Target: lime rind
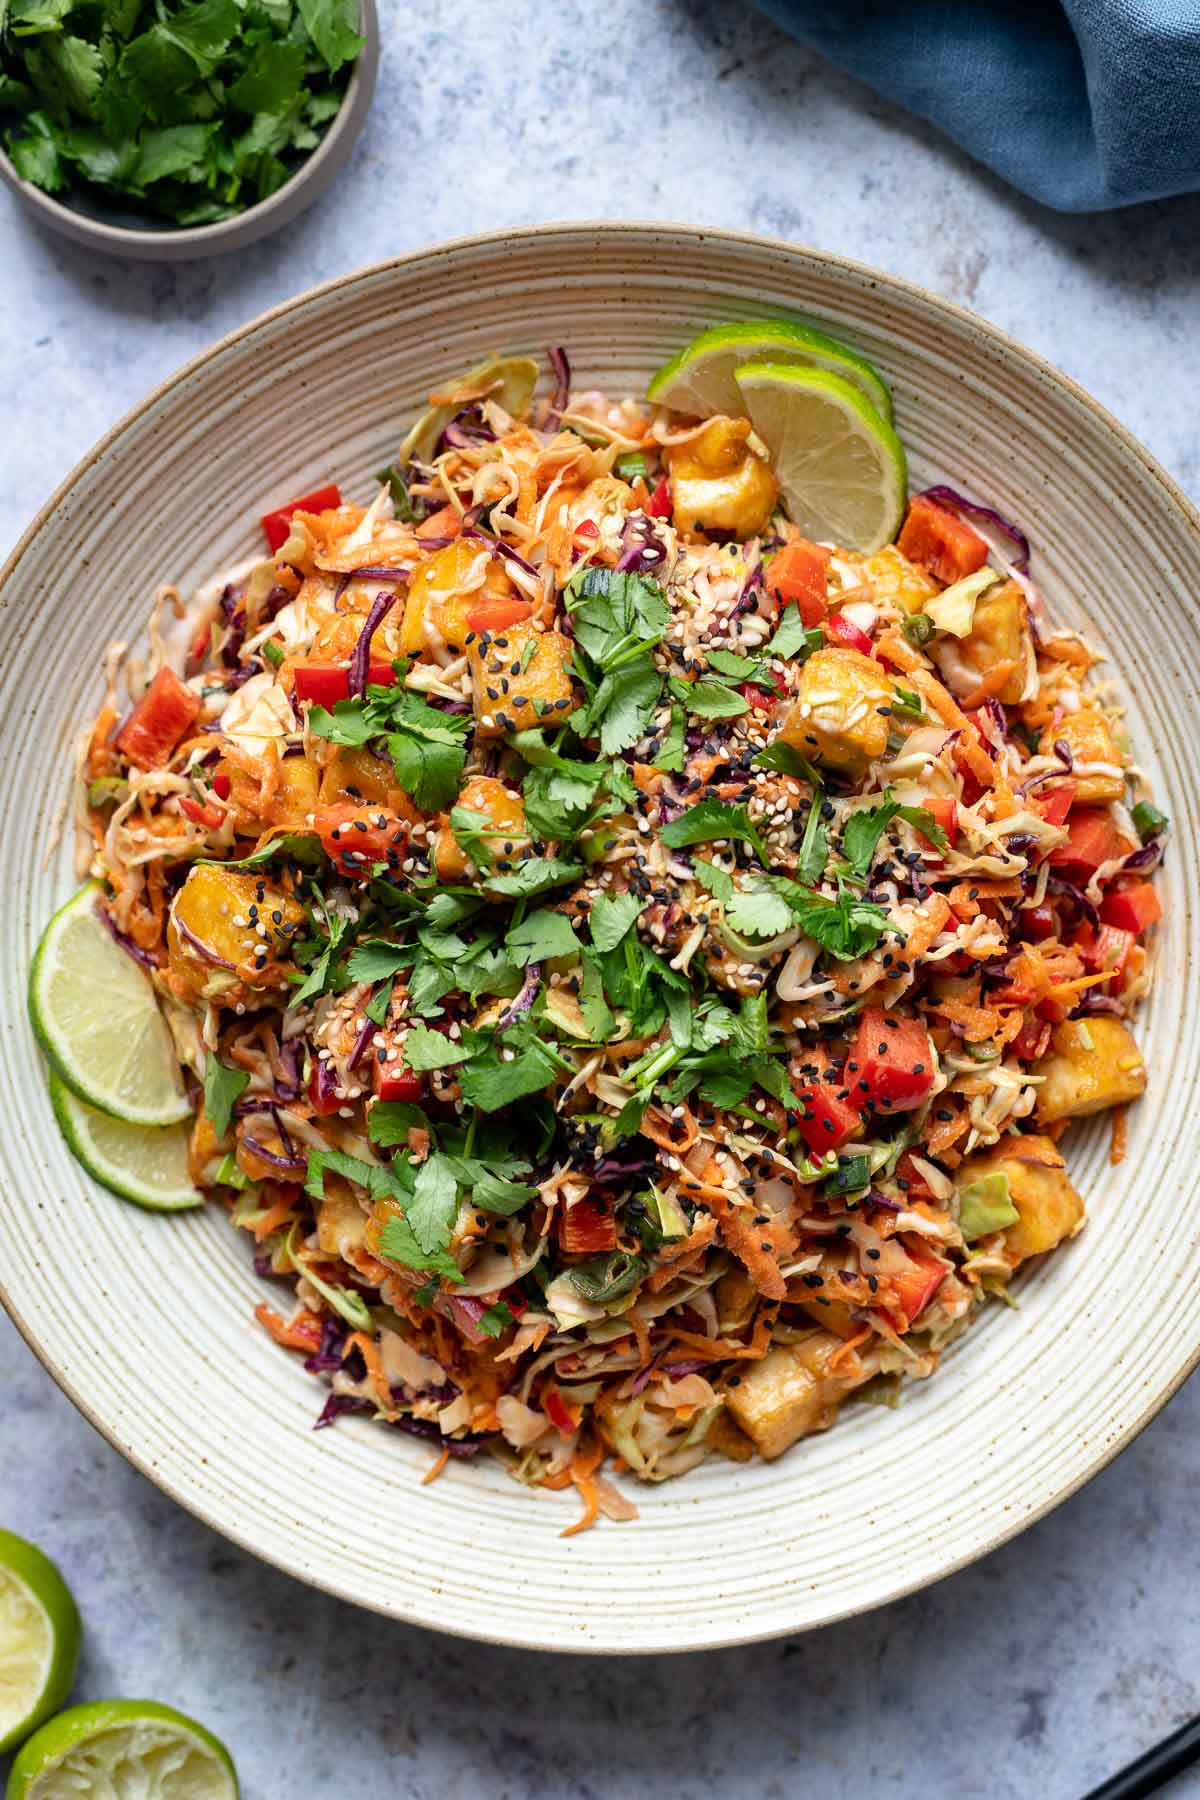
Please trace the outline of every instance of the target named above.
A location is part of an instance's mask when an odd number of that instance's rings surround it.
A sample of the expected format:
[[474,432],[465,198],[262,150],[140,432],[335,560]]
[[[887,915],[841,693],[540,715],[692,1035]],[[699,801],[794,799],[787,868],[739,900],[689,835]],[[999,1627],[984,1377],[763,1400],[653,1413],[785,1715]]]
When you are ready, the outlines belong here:
[[[907,491],[907,467],[904,449],[895,431],[852,383],[828,371],[762,362],[739,365],[736,374],[752,423],[768,449],[791,519],[809,536],[870,555],[894,538],[902,519]],[[823,412],[822,430],[803,435],[802,416],[819,408]]]
[[42,934],[29,972],[28,1005],[31,1024],[47,1062],[69,1089],[90,1105],[115,1118],[146,1126],[166,1126],[187,1119],[192,1112],[180,1079],[172,1041],[149,979],[115,942],[95,912],[100,886],[90,882],[55,913]]
[[26,1742],[13,1763],[6,1789],[6,1800],[77,1800],[86,1793],[137,1793],[144,1800],[238,1800],[240,1791],[233,1759],[222,1742],[195,1720],[162,1703],[146,1700],[112,1700],[84,1703],[54,1717]]
[[112,1193],[147,1210],[165,1212],[186,1211],[203,1204],[204,1196],[193,1184],[187,1170],[188,1130],[182,1124],[165,1127],[146,1127],[121,1121],[86,1104],[53,1071],[50,1078],[50,1097],[55,1116],[70,1151],[86,1172]]
[[887,423],[892,421],[892,398],[886,383],[871,363],[857,351],[816,328],[785,319],[770,319],[715,326],[702,331],[655,374],[646,390],[648,400],[703,417],[720,412],[738,415],[744,410],[734,372],[738,364],[758,362],[822,369],[851,382]]
[[0,1529],[0,1756],[14,1749],[64,1704],[74,1680],[80,1637],[80,1620],[75,1601],[58,1568],[37,1546],[12,1533]]

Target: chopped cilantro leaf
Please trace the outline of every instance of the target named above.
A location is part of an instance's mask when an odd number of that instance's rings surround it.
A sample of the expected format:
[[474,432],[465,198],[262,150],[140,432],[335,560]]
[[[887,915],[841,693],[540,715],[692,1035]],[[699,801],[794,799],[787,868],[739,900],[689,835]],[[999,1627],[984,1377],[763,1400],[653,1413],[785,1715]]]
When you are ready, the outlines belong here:
[[404,1064],[416,1074],[436,1069],[455,1066],[468,1058],[469,1052],[464,1046],[441,1032],[433,1030],[421,1023],[414,1023],[409,1029],[404,1041]]
[[824,635],[818,627],[806,628],[801,619],[798,607],[792,603],[785,610],[776,631],[764,649],[763,654],[766,658],[792,659],[798,657],[803,660],[822,645]]
[[229,1129],[235,1104],[249,1084],[250,1076],[246,1071],[227,1067],[220,1062],[215,1053],[211,1052],[206,1057],[204,1079],[204,1111],[212,1125],[217,1138],[224,1138]]
[[732,840],[743,841],[750,845],[765,867],[770,861],[757,829],[751,822],[745,805],[727,803],[708,797],[660,830],[662,843],[674,849],[702,842]]
[[643,908],[643,902],[634,894],[628,891],[618,894],[598,894],[592,903],[589,920],[592,940],[597,950],[603,953],[614,949],[634,925]]

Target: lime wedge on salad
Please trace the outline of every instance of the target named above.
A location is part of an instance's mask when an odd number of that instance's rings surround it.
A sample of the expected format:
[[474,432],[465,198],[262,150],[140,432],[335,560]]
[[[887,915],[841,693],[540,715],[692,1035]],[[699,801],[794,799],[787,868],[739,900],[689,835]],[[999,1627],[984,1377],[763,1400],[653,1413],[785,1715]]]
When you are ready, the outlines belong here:
[[145,1699],[92,1702],[72,1708],[46,1723],[23,1747],[11,1767],[5,1800],[116,1800],[117,1796],[140,1800],[238,1800],[239,1788],[234,1764],[224,1745],[196,1721],[166,1706]]
[[744,414],[744,404],[735,373],[739,365],[759,362],[829,371],[849,382],[888,424],[892,418],[892,402],[888,387],[870,362],[852,349],[820,331],[785,320],[766,320],[716,326],[700,333],[654,375],[646,392],[649,401],[701,417],[721,413],[737,417]]
[[49,922],[36,951],[30,974],[28,1000],[32,1026],[48,1063],[73,1094],[116,1119],[143,1126],[166,1126],[189,1118],[192,1111],[183,1088],[171,1035],[148,977],[111,936],[96,910],[100,886],[91,882],[62,907]]
[[908,476],[903,448],[893,429],[852,383],[827,371],[759,362],[736,367],[742,407],[767,449],[792,520],[807,537],[870,553],[893,539],[902,520]]
[[14,1748],[63,1704],[73,1683],[80,1638],[80,1621],[75,1602],[56,1566],[34,1545],[12,1533],[0,1529],[0,1755]]
[[63,1137],[78,1162],[99,1183],[122,1198],[153,1211],[181,1211],[203,1204],[204,1196],[193,1184],[188,1169],[189,1130],[186,1125],[147,1127],[120,1121],[80,1100],[54,1072],[50,1079],[50,1099]]

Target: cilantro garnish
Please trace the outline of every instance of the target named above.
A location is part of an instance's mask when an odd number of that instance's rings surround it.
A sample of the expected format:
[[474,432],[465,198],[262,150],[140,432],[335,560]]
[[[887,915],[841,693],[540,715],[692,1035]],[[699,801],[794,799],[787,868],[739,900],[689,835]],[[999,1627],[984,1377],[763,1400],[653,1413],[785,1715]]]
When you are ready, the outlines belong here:
[[592,903],[590,914],[590,927],[592,940],[597,950],[603,953],[614,949],[634,925],[643,908],[643,902],[633,893],[625,892],[614,895],[599,894]]
[[801,620],[798,607],[793,604],[787,607],[773,636],[764,649],[763,655],[768,658],[775,657],[785,659],[799,658],[802,662],[825,641],[820,627],[806,628]]
[[840,886],[836,900],[816,892],[792,880],[776,876],[771,878],[777,891],[787,900],[795,921],[804,934],[815,939],[822,947],[841,960],[854,960],[871,952],[878,944],[889,924],[888,915],[882,907],[862,900]]
[[204,1109],[218,1139],[223,1138],[229,1130],[235,1104],[249,1084],[250,1076],[243,1070],[232,1069],[222,1064],[211,1051],[206,1058],[204,1078]]
[[765,867],[770,861],[759,833],[751,821],[745,805],[727,803],[708,797],[661,829],[660,835],[662,842],[672,848],[680,848],[701,842],[735,840],[748,843]]
[[671,693],[690,712],[703,718],[729,718],[739,716],[749,710],[749,703],[744,697],[722,682],[703,677],[691,682],[672,677],[669,684]]
[[75,191],[121,196],[144,212],[179,226],[198,226],[232,216],[276,191],[313,150],[340,107],[350,66],[361,50],[357,0],[298,0],[297,10],[273,0],[196,0],[164,7],[147,0],[119,0],[97,7],[84,0],[11,0],[0,50],[0,103],[20,120],[5,133],[5,147],[22,177],[51,193]]
[[842,833],[842,853],[849,865],[851,874],[857,881],[865,881],[881,837],[887,826],[895,818],[900,818],[924,835],[939,853],[945,853],[949,846],[945,833],[927,809],[899,804],[888,793],[880,806],[854,811],[847,820]]

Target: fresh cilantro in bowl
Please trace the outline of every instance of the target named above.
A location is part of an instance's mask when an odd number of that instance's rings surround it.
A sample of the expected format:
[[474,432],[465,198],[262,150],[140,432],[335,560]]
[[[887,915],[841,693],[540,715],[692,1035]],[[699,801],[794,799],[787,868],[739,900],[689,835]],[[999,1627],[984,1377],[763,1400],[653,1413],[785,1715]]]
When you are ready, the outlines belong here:
[[0,114],[5,118],[4,147],[21,178],[70,202],[117,204],[178,227],[205,225],[231,217],[273,194],[298,170],[337,113],[362,43],[357,0],[195,0],[182,6],[163,0],[0,0]]

